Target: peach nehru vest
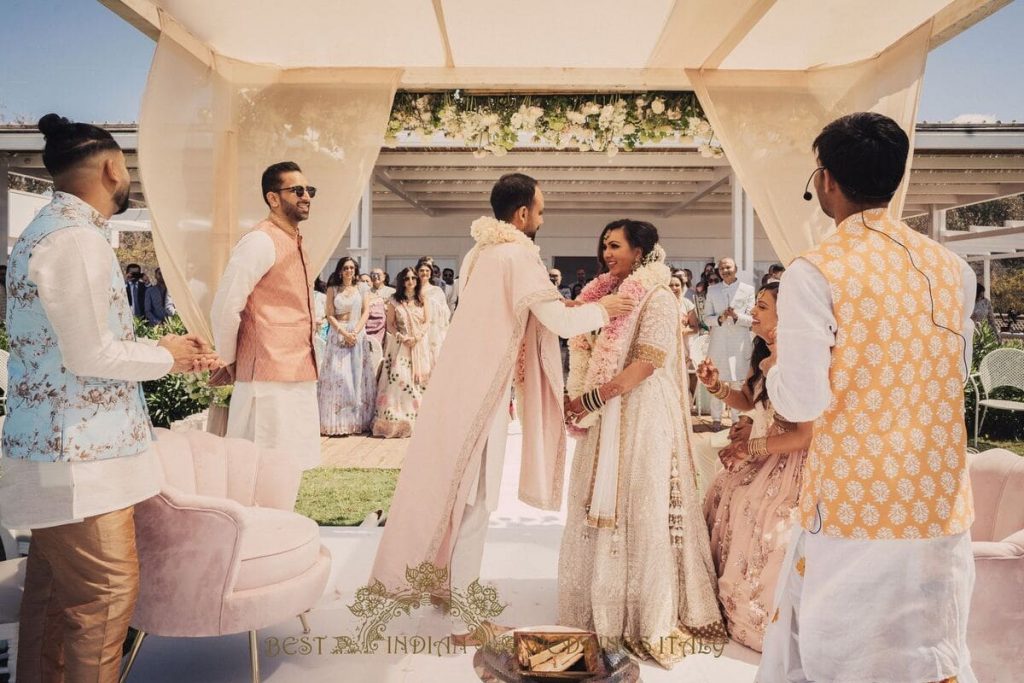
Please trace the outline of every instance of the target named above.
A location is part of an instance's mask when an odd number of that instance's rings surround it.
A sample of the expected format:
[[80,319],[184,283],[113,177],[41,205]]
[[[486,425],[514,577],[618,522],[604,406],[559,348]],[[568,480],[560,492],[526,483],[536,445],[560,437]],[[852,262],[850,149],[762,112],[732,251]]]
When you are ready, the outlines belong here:
[[813,440],[805,466],[800,502],[802,526],[811,532],[820,529],[827,536],[860,539],[909,539],[947,536],[968,530],[973,520],[973,506],[967,470],[963,383],[962,296],[959,260],[951,252],[878,209],[852,215],[824,242],[802,256],[816,266],[830,286],[837,329],[830,370],[832,399],[827,410],[815,423]]
[[295,382],[315,381],[317,377],[313,343],[315,333],[310,270],[300,234],[294,237],[266,219],[254,228],[267,234],[273,240],[276,256],[273,265],[254,287],[240,316],[236,362],[236,381]]

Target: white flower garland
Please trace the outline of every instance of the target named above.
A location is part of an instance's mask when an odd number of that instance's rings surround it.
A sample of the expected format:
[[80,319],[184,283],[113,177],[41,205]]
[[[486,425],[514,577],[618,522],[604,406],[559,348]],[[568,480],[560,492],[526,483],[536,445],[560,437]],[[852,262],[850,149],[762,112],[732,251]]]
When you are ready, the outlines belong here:
[[465,95],[455,91],[440,93],[396,93],[385,137],[387,146],[394,146],[399,138],[407,136],[428,140],[437,134],[473,149],[476,157],[505,155],[525,139],[539,142],[557,149],[575,149],[581,152],[604,152],[610,157],[646,144],[675,140],[681,144],[695,144],[702,156],[718,158],[724,154],[694,94],[689,92],[664,92],[592,95]]
[[[665,265],[665,251],[657,244],[640,267],[620,282],[609,273],[605,273],[592,280],[583,290],[577,300],[586,303],[594,302],[618,289],[619,294],[633,300],[636,306],[629,315],[616,317],[596,335],[590,334],[577,336],[570,340],[570,368],[567,386],[570,397],[575,398],[609,381],[617,372],[618,362],[631,340],[626,333],[640,313],[640,304],[653,288],[668,283],[672,271]],[[600,411],[586,415],[576,424],[569,427],[570,434],[577,437],[583,436],[588,428],[596,424]]]
[[540,252],[537,244],[512,224],[487,216],[481,216],[471,224],[470,233],[478,247],[509,243],[516,243],[531,250],[539,257]]

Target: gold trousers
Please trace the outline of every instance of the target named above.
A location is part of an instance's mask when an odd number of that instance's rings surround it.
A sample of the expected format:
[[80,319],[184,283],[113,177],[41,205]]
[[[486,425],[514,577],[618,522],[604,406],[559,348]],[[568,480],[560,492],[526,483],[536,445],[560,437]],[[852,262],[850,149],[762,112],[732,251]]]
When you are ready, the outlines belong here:
[[88,518],[81,522],[34,530],[28,556],[19,630],[18,683],[117,683],[123,646],[138,594],[139,571],[135,540],[134,507],[124,509]]

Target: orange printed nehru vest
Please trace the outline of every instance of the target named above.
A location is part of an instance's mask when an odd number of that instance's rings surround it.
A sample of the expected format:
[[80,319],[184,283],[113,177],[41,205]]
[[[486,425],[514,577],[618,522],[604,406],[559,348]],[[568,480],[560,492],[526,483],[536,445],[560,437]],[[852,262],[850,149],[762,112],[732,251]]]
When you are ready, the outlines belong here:
[[[962,292],[959,261],[950,251],[892,218],[883,208],[848,217],[823,243],[802,255],[822,273],[830,286],[837,329],[830,370],[832,399],[825,413],[816,421],[800,494],[801,522],[806,530],[817,531],[816,509],[821,518],[821,531],[828,536],[861,539],[907,539],[940,537],[967,531],[973,521],[973,507],[967,470],[963,388]],[[932,323],[932,307],[925,275],[930,282],[935,322],[957,333],[941,329]]]
[[236,380],[243,382],[262,381],[293,382],[316,381],[317,371],[313,347],[314,321],[308,258],[302,246],[301,236],[294,238],[269,221],[263,221],[254,228],[270,236],[274,244],[276,256],[274,264],[254,287],[241,314],[236,357]]

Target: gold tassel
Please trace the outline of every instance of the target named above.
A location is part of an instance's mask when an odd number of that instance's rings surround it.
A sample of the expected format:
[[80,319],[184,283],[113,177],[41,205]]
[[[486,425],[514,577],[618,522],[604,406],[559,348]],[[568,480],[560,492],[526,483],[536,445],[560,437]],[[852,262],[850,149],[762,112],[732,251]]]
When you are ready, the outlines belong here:
[[680,549],[683,545],[684,511],[681,484],[678,474],[678,456],[674,454],[672,462],[672,472],[670,481],[669,529],[672,546]]

